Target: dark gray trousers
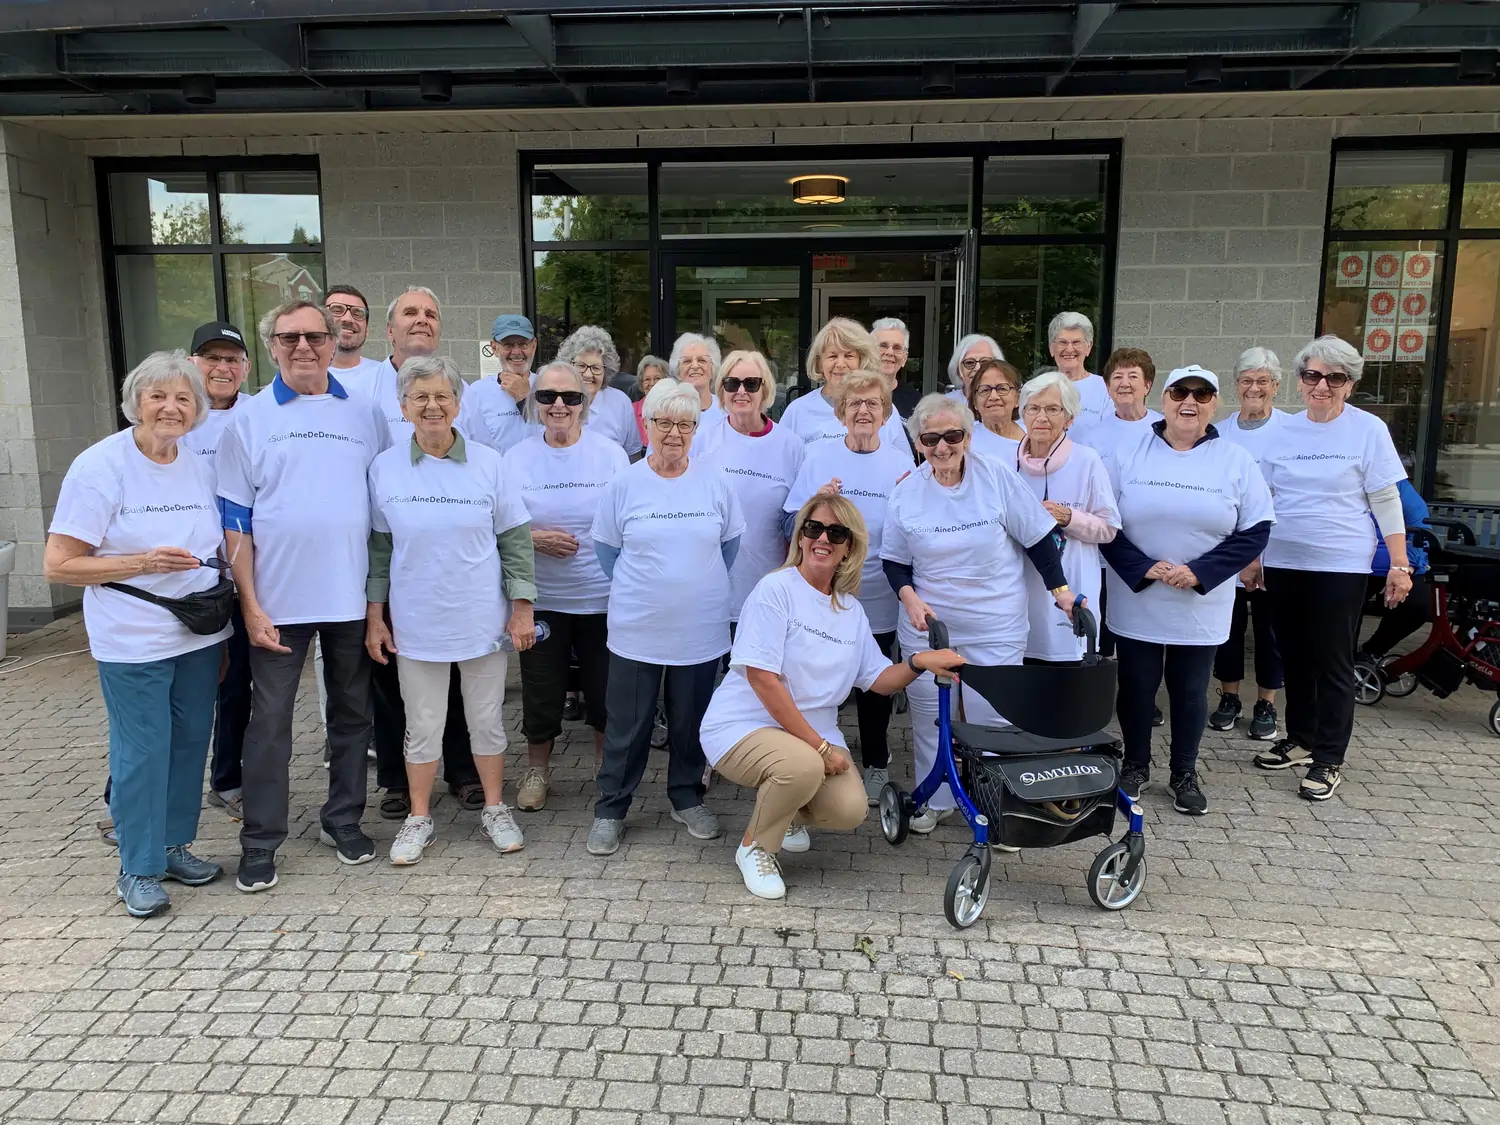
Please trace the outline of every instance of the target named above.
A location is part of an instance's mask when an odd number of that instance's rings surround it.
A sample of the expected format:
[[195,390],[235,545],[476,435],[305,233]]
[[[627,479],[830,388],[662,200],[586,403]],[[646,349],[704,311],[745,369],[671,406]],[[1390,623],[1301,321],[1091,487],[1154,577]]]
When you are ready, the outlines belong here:
[[594,814],[599,819],[624,820],[647,765],[657,701],[665,677],[664,703],[669,734],[668,797],[674,809],[683,810],[703,804],[705,760],[700,741],[699,729],[713,692],[719,659],[688,666],[665,666],[636,662],[611,653],[606,694],[606,720],[603,759],[597,777],[598,797]]

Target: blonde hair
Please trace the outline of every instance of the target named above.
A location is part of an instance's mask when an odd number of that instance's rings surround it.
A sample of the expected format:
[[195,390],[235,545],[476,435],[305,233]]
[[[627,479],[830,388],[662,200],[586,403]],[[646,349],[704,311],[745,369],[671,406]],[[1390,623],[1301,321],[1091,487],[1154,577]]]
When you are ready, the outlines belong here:
[[[761,409],[763,414],[775,400],[777,391],[776,385],[765,356],[757,350],[734,350],[724,357],[719,365],[712,381],[713,393],[716,399],[722,399],[722,384],[725,377],[740,363],[750,363],[755,369],[756,376],[762,378],[761,399]],[[720,406],[726,405],[721,401]]]
[[859,358],[858,368],[878,371],[880,367],[878,348],[869,332],[857,322],[848,318],[836,317],[829,320],[813,338],[806,357],[806,371],[811,382],[818,386],[825,381],[820,369],[820,359],[830,344],[855,351]]
[[835,392],[834,403],[834,415],[840,422],[844,422],[843,415],[844,404],[850,394],[872,390],[879,394],[883,405],[882,424],[890,418],[893,410],[892,393],[888,379],[882,374],[874,371],[862,369],[846,375]]
[[833,512],[836,522],[848,527],[851,533],[847,554],[836,568],[832,583],[830,605],[837,611],[848,607],[840,599],[857,597],[860,587],[860,580],[869,545],[869,534],[861,513],[852,501],[840,495],[828,496],[815,494],[802,505],[794,518],[792,537],[783,569],[800,565],[803,555],[801,528],[804,522],[820,507],[827,507]]

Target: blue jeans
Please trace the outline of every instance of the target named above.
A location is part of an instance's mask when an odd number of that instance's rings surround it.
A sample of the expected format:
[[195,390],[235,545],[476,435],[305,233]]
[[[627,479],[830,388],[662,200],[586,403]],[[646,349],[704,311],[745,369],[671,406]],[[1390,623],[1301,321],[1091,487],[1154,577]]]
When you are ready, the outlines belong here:
[[190,844],[196,836],[201,805],[201,790],[218,686],[221,644],[215,643],[173,658],[139,664],[99,662],[98,671],[109,720],[110,810],[118,837],[122,873],[158,878],[165,870],[167,847]]

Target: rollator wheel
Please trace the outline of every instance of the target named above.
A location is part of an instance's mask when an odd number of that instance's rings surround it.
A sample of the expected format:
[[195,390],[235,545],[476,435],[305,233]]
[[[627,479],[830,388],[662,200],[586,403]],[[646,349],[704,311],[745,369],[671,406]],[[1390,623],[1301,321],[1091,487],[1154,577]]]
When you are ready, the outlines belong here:
[[1489,724],[1491,729],[1495,734],[1500,735],[1500,699],[1490,708],[1489,717]]
[[879,814],[882,833],[890,844],[894,846],[902,844],[909,835],[910,821],[909,799],[894,783],[888,783],[882,788],[879,800]]
[[1393,656],[1382,657],[1379,665],[1384,682],[1386,695],[1396,698],[1403,698],[1412,694],[1418,686],[1418,681],[1414,672],[1406,672],[1395,678],[1391,678],[1388,672],[1388,667],[1399,657]]
[[1143,889],[1146,876],[1146,861],[1143,857],[1130,883],[1123,883],[1122,876],[1129,858],[1129,852],[1125,843],[1117,841],[1109,845],[1098,854],[1090,869],[1087,886],[1090,896],[1096,905],[1107,910],[1121,910],[1133,903]]
[[1366,658],[1360,658],[1355,660],[1355,698],[1357,703],[1368,706],[1378,703],[1384,696],[1387,690],[1384,678],[1377,663]]
[[989,865],[985,860],[967,852],[954,867],[947,882],[944,899],[945,915],[952,926],[962,929],[970,927],[978,920],[987,902],[990,879]]

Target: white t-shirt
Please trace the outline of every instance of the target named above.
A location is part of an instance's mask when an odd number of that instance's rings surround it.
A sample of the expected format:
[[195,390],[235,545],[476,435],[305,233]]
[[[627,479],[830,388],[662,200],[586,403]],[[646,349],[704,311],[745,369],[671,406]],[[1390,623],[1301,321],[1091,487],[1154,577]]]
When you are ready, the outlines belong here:
[[369,386],[382,369],[390,366],[388,358],[372,358],[361,355],[356,365],[349,368],[331,368],[331,374],[348,390],[369,394]]
[[435,662],[470,660],[497,651],[511,609],[502,592],[502,570],[496,536],[528,522],[529,514],[503,470],[501,455],[481,444],[466,442],[466,461],[422,455],[414,466],[410,444],[389,448],[375,458],[368,471],[372,529],[392,534],[389,602],[394,640],[399,653],[411,659]]
[[834,477],[842,481],[842,495],[857,507],[864,519],[870,539],[858,596],[874,632],[885,633],[895,630],[900,606],[881,565],[881,550],[891,494],[898,482],[915,471],[905,446],[894,448],[882,439],[876,451],[865,453],[851,451],[843,440],[820,441],[808,447],[801,469],[784,502],[784,510],[795,514],[809,498]]
[[1001,465],[1014,470],[1016,463],[1016,458],[1020,443],[1019,439],[1008,439],[995,434],[983,425],[976,422],[972,430],[970,448],[973,453],[995,461]]
[[[834,414],[833,405],[820,388],[814,388],[786,405],[781,424],[796,433],[806,445],[826,439],[843,438],[847,433],[847,428]],[[879,432],[880,442],[906,451],[909,465],[914,463],[910,453],[910,448],[903,421],[893,408],[891,415],[882,425]]]
[[1087,446],[1095,451],[1103,461],[1107,461],[1112,457],[1116,448],[1140,441],[1156,421],[1161,421],[1163,416],[1157,411],[1148,409],[1142,419],[1134,421],[1122,421],[1111,407],[1100,419],[1086,421],[1081,415],[1068,430],[1070,439],[1077,445]]
[[225,409],[214,409],[209,411],[201,423],[179,440],[179,448],[188,450],[201,458],[213,474],[219,441],[236,408],[241,406],[252,397],[240,392],[233,407]]
[[1276,502],[1278,521],[1262,558],[1266,567],[1338,573],[1369,574],[1378,534],[1366,495],[1407,478],[1385,423],[1374,415],[1347,405],[1330,423],[1309,422],[1305,412],[1289,415],[1262,449],[1261,466]]
[[[1240,412],[1236,411],[1221,423],[1216,423],[1216,427],[1222,438],[1246,449],[1260,463],[1262,453],[1278,427],[1291,415],[1273,408],[1265,422],[1253,429],[1244,429],[1239,424]],[[1237,575],[1234,580],[1237,589],[1243,588],[1243,583]]]
[[[931,464],[927,462],[895,487],[888,505],[881,558],[913,566],[915,591],[947,625],[954,645],[971,645],[991,654],[981,661],[986,664],[1018,663],[1024,651],[1028,626],[1024,547],[1036,544],[1056,526],[1053,519],[1013,470],[981,457],[966,458],[964,477],[956,487],[948,488],[934,481]],[[914,629],[906,612],[898,614],[898,632],[903,652],[912,653],[928,649],[927,634]]]
[[737,499],[720,474],[699,460],[690,459],[688,468],[679,478],[662,478],[644,458],[619,474],[606,486],[591,534],[595,541],[621,550],[612,577],[608,609],[608,648],[617,656],[648,664],[674,666],[696,665],[721,656],[729,647],[729,578],[720,545],[744,534],[745,525]]
[[353,385],[343,384],[351,394],[360,393],[375,403],[387,425],[388,431],[388,444],[392,447],[400,447],[408,444],[414,432],[414,425],[405,418],[402,412],[397,385],[398,373],[392,356],[380,362],[366,374],[353,380]]
[[220,442],[216,462],[219,496],[253,510],[254,586],[259,603],[274,625],[362,620],[365,616],[370,522],[367,474],[370,463],[390,443],[386,419],[369,398],[351,393],[347,399],[331,395],[299,396],[278,404],[272,383],[237,408]]
[[766,574],[747,598],[731,652],[731,670],[714,693],[700,728],[702,747],[709,764],[717,764],[738,742],[758,729],[778,726],[750,685],[745,669],[753,668],[778,674],[807,723],[832,745],[848,746],[838,724],[838,708],[854,686],[866,691],[892,662],[878,647],[858,600],[848,599],[835,611],[828,596],[814,589],[794,567]]
[[524,419],[520,408],[513,398],[503,388],[496,376],[489,375],[470,383],[466,389],[461,404],[458,426],[463,432],[503,455],[536,432]]
[[[164,546],[182,547],[201,560],[215,556],[224,545],[211,468],[205,459],[180,448],[171,464],[159,465],[140,452],[130,428],[111,435],[76,456],[65,475],[49,532],[88,542],[95,558],[139,554]],[[93,657],[100,662],[139,664],[162,660],[193,652],[230,637],[230,628],[205,637],[192,633],[166,609],[99,585],[84,587],[84,619]],[[124,584],[164,597],[180,597],[212,588],[221,578],[217,568],[202,567],[184,571],[145,575],[119,580]]]
[[765,435],[751,438],[740,433],[722,416],[711,426],[705,463],[720,472],[737,498],[746,525],[731,573],[730,621],[738,621],[743,602],[761,578],[786,562],[787,544],[781,533],[780,520],[785,500],[804,459],[804,444],[784,426],[776,425]]
[[[1030,486],[1036,496],[1093,514],[1117,529],[1121,523],[1106,469],[1095,450],[1073,443],[1063,464],[1040,477],[1020,470],[1020,479]],[[1086,650],[1086,641],[1074,635],[1071,623],[1060,610],[1035,567],[1024,567],[1028,595],[1029,629],[1025,656],[1052,661],[1081,659]],[[1088,608],[1098,617],[1102,562],[1098,545],[1069,538],[1064,528],[1062,558],[1064,572],[1071,591],[1078,597],[1086,598]]]
[[518,443],[505,457],[505,472],[529,513],[532,530],[566,531],[578,541],[578,550],[566,559],[535,551],[537,609],[574,614],[598,614],[607,612],[610,582],[599,566],[591,532],[606,485],[629,466],[629,458],[618,444],[586,427],[574,444],[559,449],[548,445],[540,434]]
[[1079,393],[1081,400],[1081,410],[1074,423],[1090,427],[1102,421],[1106,415],[1114,415],[1114,404],[1108,393],[1107,382],[1098,374],[1087,374],[1083,379],[1074,381],[1073,386]]
[[[1189,451],[1179,452],[1153,432],[1134,445],[1119,447],[1108,465],[1125,536],[1151,559],[1184,565],[1205,554],[1233,533],[1276,518],[1267,486],[1253,458],[1243,448],[1220,438],[1206,439]],[[1118,635],[1155,643],[1204,646],[1222,644],[1228,637],[1234,601],[1234,582],[1226,580],[1204,594],[1154,581],[1135,594],[1112,569],[1108,571],[1108,628]]]
[[587,428],[619,444],[628,455],[639,453],[643,447],[631,400],[623,391],[604,385],[590,402],[589,413],[586,423]]

